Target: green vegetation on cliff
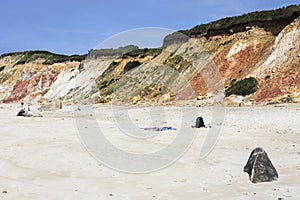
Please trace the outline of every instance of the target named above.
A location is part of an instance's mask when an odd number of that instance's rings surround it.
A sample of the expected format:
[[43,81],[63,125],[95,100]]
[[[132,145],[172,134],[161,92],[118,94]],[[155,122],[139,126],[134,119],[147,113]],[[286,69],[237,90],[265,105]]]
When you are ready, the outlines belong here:
[[128,45],[126,46],[117,48],[117,49],[110,48],[108,49],[94,49],[89,51],[88,56],[89,59],[94,59],[100,57],[104,57],[111,56],[118,57],[123,55],[134,50],[140,49],[137,47],[139,46],[132,45]]
[[232,85],[227,89],[225,91],[225,95],[226,97],[231,95],[233,94],[245,96],[253,93],[257,91],[258,87],[258,82],[255,78],[251,77],[247,78],[246,78],[239,81],[238,82],[232,81]]
[[7,72],[3,72],[3,70],[0,74],[0,84],[4,83],[6,80],[7,80],[15,73],[16,69],[12,69]]
[[142,64],[138,61],[131,61],[127,63],[124,68],[123,72],[124,74],[129,71],[139,66],[140,65]]
[[250,26],[255,25],[259,26],[263,28],[267,28],[271,25],[267,22],[274,21],[279,21],[283,24],[277,24],[278,28],[274,27],[270,31],[278,34],[278,31],[280,31],[280,28],[285,26],[290,23],[296,18],[300,16],[300,5],[291,5],[291,6],[280,8],[275,10],[263,11],[259,11],[241,15],[242,16],[229,17],[212,22],[211,23],[198,25],[193,28],[189,30],[184,30],[178,31],[189,36],[199,36],[203,35],[207,36],[227,33],[239,31],[243,31],[245,27],[242,25]]
[[111,56],[115,57],[115,60],[111,62],[107,68],[96,80],[96,84],[95,91],[100,91],[101,95],[105,97],[110,95],[118,88],[125,84],[125,82],[120,82],[119,78],[128,72],[138,67],[142,64],[152,59],[162,53],[162,49],[158,48],[148,48],[140,49],[134,45],[130,45],[125,47],[121,47],[117,49],[107,49],[97,50],[93,53],[92,58],[102,56]]
[[145,48],[143,49],[135,49],[127,53],[123,54],[122,58],[125,59],[123,58],[134,57],[138,57],[142,58],[147,56],[151,56],[155,57],[159,55],[162,51],[162,49],[158,48]]
[[69,56],[65,55],[57,54],[50,52],[46,51],[42,51],[36,50],[37,51],[33,51],[15,52],[1,55],[0,58],[0,59],[7,56],[21,56],[19,60],[16,63],[16,65],[21,64],[23,64],[34,61],[40,58],[46,60],[42,63],[50,65],[56,63],[70,61],[78,61],[80,62],[85,59],[86,55],[73,55]]

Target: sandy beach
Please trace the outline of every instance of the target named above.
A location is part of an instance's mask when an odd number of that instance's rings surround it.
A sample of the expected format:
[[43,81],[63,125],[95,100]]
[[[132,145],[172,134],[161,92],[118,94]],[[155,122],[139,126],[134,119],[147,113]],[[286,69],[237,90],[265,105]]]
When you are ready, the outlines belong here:
[[[1,141],[0,152],[0,199],[8,200],[43,199],[123,199],[216,199],[300,199],[300,133],[299,129],[300,105],[295,104],[259,107],[227,107],[224,111],[224,122],[215,124],[211,107],[188,107],[196,110],[198,114],[204,117],[205,122],[213,126],[220,126],[221,132],[212,151],[204,158],[200,154],[203,142],[209,133],[209,128],[195,130],[191,128],[197,116],[193,113],[186,115],[183,124],[182,113],[187,108],[180,106],[154,107],[122,107],[123,110],[137,127],[162,126],[171,126],[178,129],[156,132],[144,131],[145,135],[149,134],[149,138],[137,140],[129,136],[120,134],[116,125],[116,115],[110,111],[120,109],[107,106],[97,106],[93,109],[98,124],[106,137],[109,141],[123,151],[144,154],[167,147],[175,138],[177,134],[185,134],[182,130],[196,132],[192,143],[183,156],[169,166],[150,173],[138,174],[126,173],[111,169],[91,155],[83,144],[78,126],[74,116],[74,110],[81,110],[80,106],[67,106],[58,111],[40,112],[44,117],[16,117],[18,104],[0,104],[0,119],[1,123],[0,136]],[[273,182],[252,184],[249,180],[248,174],[242,171],[251,151],[256,147],[261,147],[265,149],[278,172],[279,179]],[[162,109],[167,113],[162,119],[151,115],[151,109]],[[87,117],[85,120],[94,120]],[[111,160],[115,158],[113,154]]]

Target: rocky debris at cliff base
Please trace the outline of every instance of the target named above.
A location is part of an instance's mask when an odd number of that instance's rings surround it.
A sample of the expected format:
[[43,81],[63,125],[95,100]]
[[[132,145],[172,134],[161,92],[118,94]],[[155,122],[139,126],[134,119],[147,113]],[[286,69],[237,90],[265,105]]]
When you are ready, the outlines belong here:
[[62,103],[61,101],[56,99],[57,100],[52,100],[42,104],[40,108],[37,108],[41,111],[53,111],[57,110],[62,109]]
[[166,94],[164,94],[161,99],[161,103],[165,104],[168,103],[172,102],[176,100],[176,95],[168,93]]
[[247,163],[244,168],[244,172],[247,172],[249,175],[249,179],[252,183],[269,182],[273,181],[278,179],[278,174],[267,154],[266,151],[259,147],[257,147],[252,151],[248,160]]
[[136,104],[141,101],[141,96],[139,95],[135,96],[131,99],[131,104]]
[[243,96],[239,95],[231,94],[233,95],[231,95],[227,97],[225,97],[225,105],[230,106],[240,107],[243,106],[249,106],[257,104],[257,102],[252,97],[252,95]]
[[204,96],[199,95],[201,96],[197,96],[197,100],[200,101],[201,100],[205,100],[209,99],[213,97],[213,94],[212,93],[208,93]]

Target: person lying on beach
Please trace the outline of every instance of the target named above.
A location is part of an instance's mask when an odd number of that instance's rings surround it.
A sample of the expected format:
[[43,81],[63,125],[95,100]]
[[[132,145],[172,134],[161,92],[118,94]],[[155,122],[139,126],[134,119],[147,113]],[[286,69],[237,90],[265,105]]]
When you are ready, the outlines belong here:
[[26,107],[24,103],[22,101],[21,103],[21,108],[18,113],[17,116],[26,116]]

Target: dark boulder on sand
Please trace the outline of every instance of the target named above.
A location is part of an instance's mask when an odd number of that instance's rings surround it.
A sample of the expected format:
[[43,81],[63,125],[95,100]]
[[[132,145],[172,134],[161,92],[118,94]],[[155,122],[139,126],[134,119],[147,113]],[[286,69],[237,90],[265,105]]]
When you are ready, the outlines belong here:
[[195,128],[200,128],[205,127],[204,121],[202,117],[200,115],[198,118],[197,116]]
[[264,182],[268,182],[273,181],[278,179],[278,174],[267,154],[266,151],[259,147],[257,147],[252,151],[248,160],[247,163],[244,168],[244,172],[246,172],[249,174],[249,178],[251,182],[255,183]]

